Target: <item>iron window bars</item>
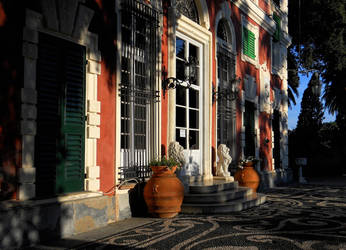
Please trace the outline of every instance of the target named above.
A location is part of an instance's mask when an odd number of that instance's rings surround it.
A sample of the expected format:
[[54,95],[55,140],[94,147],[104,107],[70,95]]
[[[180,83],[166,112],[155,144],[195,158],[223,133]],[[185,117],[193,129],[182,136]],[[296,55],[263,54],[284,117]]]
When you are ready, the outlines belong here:
[[123,0],[121,6],[121,32],[122,36],[121,65],[121,81],[119,89],[119,93],[121,100],[121,164],[119,174],[119,178],[120,182],[134,178],[143,178],[150,177],[151,172],[148,164],[149,152],[151,144],[150,139],[150,125],[152,121],[153,105],[155,102],[159,102],[160,93],[155,87],[158,72],[156,68],[157,64],[158,33],[157,32],[159,25],[159,13],[154,9],[148,5],[135,0]]
[[[235,60],[233,55],[229,51],[225,49],[218,45],[218,71],[219,79],[222,79],[218,87],[217,92],[213,85],[212,94],[212,99],[213,103],[216,101],[223,103],[237,99],[238,94],[239,90],[238,88],[241,78],[239,77],[237,78],[234,71],[235,65]],[[224,81],[229,82],[225,87]]]

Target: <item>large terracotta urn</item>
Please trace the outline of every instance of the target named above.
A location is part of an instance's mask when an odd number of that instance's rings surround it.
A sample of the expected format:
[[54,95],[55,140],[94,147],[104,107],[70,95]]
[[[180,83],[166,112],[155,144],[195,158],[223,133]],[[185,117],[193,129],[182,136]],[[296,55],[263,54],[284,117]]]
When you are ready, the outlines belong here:
[[184,195],[184,189],[183,185],[180,181],[175,175],[176,167],[169,168],[165,166],[150,166],[153,172],[152,176],[146,184],[144,188],[144,199],[148,207],[148,211],[151,215],[155,217],[166,218],[170,218],[176,216],[181,210],[181,206],[183,201]]
[[243,168],[239,168],[234,175],[234,179],[237,181],[238,181],[239,185],[244,187],[248,187],[252,189],[255,194],[256,192],[260,182],[260,178],[256,170],[254,169],[253,164],[252,162],[248,162],[243,165]]

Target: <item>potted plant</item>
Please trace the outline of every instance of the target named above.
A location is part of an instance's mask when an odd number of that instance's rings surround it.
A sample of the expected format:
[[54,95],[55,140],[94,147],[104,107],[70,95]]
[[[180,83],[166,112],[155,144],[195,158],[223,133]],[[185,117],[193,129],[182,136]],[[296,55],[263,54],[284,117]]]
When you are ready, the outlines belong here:
[[260,183],[260,179],[258,174],[254,167],[254,165],[260,160],[252,156],[250,156],[245,159],[243,159],[239,160],[239,168],[236,172],[234,176],[235,180],[238,181],[239,185],[241,186],[248,187],[252,189],[255,194]]
[[149,213],[155,217],[166,218],[170,218],[176,216],[181,210],[181,205],[183,201],[184,195],[184,189],[183,185],[180,181],[175,174],[176,169],[180,166],[177,161],[171,158],[162,157],[161,159],[156,159],[149,162],[149,166],[150,166],[153,172],[151,177],[146,184],[144,188],[144,199],[147,205]]

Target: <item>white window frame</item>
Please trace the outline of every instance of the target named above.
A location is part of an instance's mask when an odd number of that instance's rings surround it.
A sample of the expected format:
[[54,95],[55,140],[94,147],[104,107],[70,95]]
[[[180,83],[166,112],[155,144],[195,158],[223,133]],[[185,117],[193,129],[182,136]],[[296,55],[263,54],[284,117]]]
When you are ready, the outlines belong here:
[[[199,92],[199,108],[191,108],[189,105],[189,97],[188,93],[185,98],[186,98],[186,104],[182,105],[176,104],[176,107],[185,108],[187,112],[186,115],[186,127],[180,127],[176,125],[176,129],[182,129],[186,131],[186,136],[189,136],[189,131],[198,131],[199,138],[198,139],[199,144],[198,145],[198,150],[202,150],[202,146],[201,142],[203,141],[202,132],[203,118],[202,120],[203,110],[203,85],[201,84],[197,85],[191,84],[190,88]],[[177,31],[176,36],[185,41],[186,43],[185,58],[188,58],[187,53],[188,55],[188,44],[192,44],[198,48],[199,64],[198,63],[199,70],[199,74],[198,76],[200,80],[203,79],[202,73],[203,59],[203,49],[202,44],[197,42],[191,38]],[[199,116],[198,120],[199,126],[197,129],[190,127],[190,117],[189,110],[194,110],[199,112]],[[187,139],[186,150],[191,150],[191,145],[189,145],[189,141]],[[183,81],[182,86],[187,87],[188,83]],[[191,90],[187,89],[187,93]]]

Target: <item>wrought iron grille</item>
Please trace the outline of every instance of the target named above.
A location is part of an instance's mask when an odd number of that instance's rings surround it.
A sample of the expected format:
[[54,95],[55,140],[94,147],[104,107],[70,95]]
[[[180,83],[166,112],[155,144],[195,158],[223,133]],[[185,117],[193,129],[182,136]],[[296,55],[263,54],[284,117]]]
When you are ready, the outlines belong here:
[[187,17],[197,23],[199,23],[199,18],[197,8],[194,0],[176,0],[176,6],[178,11],[183,15]]
[[217,140],[218,144],[225,144],[231,148],[232,144],[233,131],[235,111],[234,112],[233,102],[234,98],[232,98],[233,92],[235,94],[234,85],[231,81],[235,78],[235,61],[234,56],[227,50],[218,45],[218,52],[217,56],[218,62],[218,92],[220,96],[217,99],[218,104],[217,109],[217,130],[218,136]]
[[121,100],[121,163],[119,176],[120,182],[132,178],[144,178],[150,176],[150,169],[148,166],[149,153],[153,143],[151,134],[152,130],[153,104],[159,101],[160,94],[155,86],[158,72],[156,68],[156,64],[158,43],[158,36],[157,31],[159,24],[159,16],[158,12],[149,6],[138,1],[130,0],[122,0],[121,19],[122,48],[121,55],[121,82],[119,91]]
[[223,19],[221,19],[218,25],[217,32],[217,37],[225,41],[225,42],[229,42],[226,24],[226,21]]

